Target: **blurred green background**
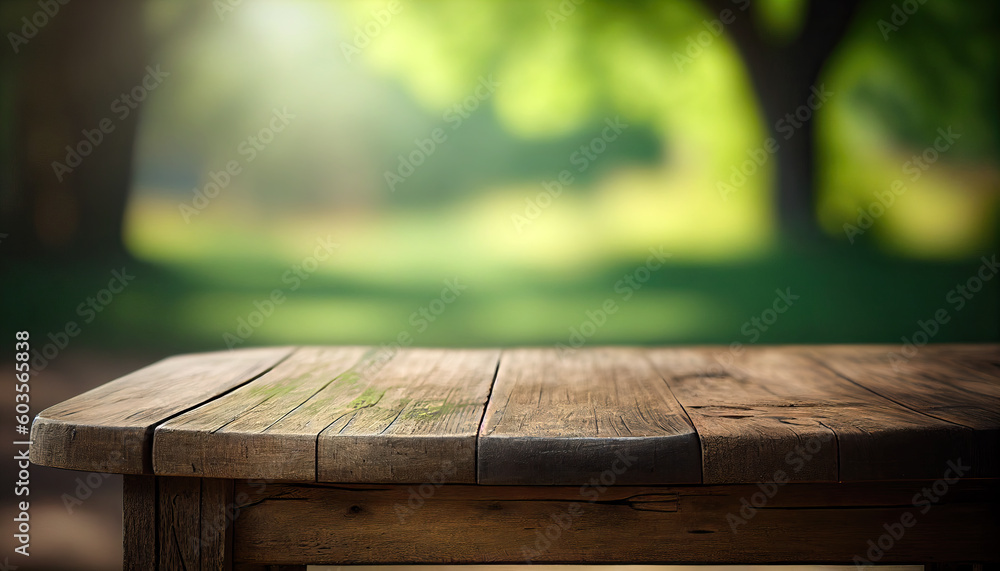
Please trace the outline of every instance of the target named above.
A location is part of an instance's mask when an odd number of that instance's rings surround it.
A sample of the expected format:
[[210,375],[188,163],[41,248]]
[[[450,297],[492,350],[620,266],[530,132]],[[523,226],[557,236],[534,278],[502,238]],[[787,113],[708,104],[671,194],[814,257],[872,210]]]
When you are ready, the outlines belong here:
[[[997,251],[1000,191],[998,97],[998,8],[995,2],[887,1],[812,3],[796,0],[635,2],[339,2],[246,0],[214,3],[168,2],[70,4],[3,62],[4,174],[4,314],[9,324],[53,344],[71,320],[79,325],[78,346],[165,352],[281,343],[386,344],[409,332],[415,345],[569,344],[578,333],[590,343],[902,342],[943,307],[950,317],[932,338],[934,342],[998,340],[998,280],[989,280],[960,307],[948,296]],[[106,116],[115,127],[64,181],[57,180],[54,166]],[[652,247],[671,255],[627,300],[620,282],[645,264]],[[82,308],[123,267],[135,279],[97,312]],[[4,30],[19,30],[38,8],[32,1],[2,4]],[[771,307],[779,289],[801,297],[765,329],[751,322]],[[144,81],[143,100],[123,119],[114,103]],[[468,286],[453,303],[437,303],[446,279]],[[308,261],[323,238],[339,245],[325,261]],[[555,197],[547,192],[565,169],[574,177]],[[868,229],[860,230],[859,208],[875,215]],[[617,311],[596,318],[608,298]],[[939,129],[961,135],[943,144]],[[266,310],[273,290],[283,301]],[[893,204],[871,210],[881,195]],[[780,150],[766,153],[769,136]]]
[[[174,352],[274,344],[520,345],[1000,341],[1000,282],[992,265],[1000,240],[999,4],[990,0],[846,0],[500,1],[142,0],[2,0],[0,66],[0,310],[12,352],[14,331],[31,331],[33,413]],[[121,562],[121,479],[112,477],[75,511],[62,503],[85,474],[42,468],[32,471],[32,569],[118,569]],[[798,298],[786,308],[777,291]]]

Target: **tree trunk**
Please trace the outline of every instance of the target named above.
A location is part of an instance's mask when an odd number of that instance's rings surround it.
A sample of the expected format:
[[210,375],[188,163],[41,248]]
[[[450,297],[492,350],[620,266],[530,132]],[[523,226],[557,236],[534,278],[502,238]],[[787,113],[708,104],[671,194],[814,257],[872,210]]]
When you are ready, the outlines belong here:
[[747,57],[747,68],[766,123],[767,136],[776,141],[774,193],[773,197],[778,228],[781,236],[794,239],[807,240],[819,239],[820,234],[816,220],[816,148],[814,115],[823,102],[813,91],[820,92],[822,88],[817,82],[818,77],[810,73],[789,73],[790,62],[784,57],[769,54],[766,61],[751,61],[751,57]]
[[[13,169],[11,185],[0,212],[5,233],[2,255],[29,259],[67,257],[98,257],[124,254],[122,228],[132,171],[132,154],[139,108],[131,109],[127,117],[113,103],[142,83],[148,50],[144,49],[144,3],[130,0],[102,0],[64,5],[55,15],[35,20],[43,23],[26,43],[18,45],[18,54],[6,56],[13,67]],[[78,166],[73,155],[66,146],[81,154]],[[25,22],[19,21],[14,32],[21,33]]]
[[[752,86],[757,96],[769,136],[774,138],[778,146],[774,158],[776,162],[776,178],[773,195],[778,228],[783,237],[794,240],[811,241],[821,237],[815,210],[816,178],[816,135],[814,127],[815,112],[826,102],[819,80],[823,67],[849,26],[860,0],[842,0],[834,2],[810,2],[797,38],[780,46],[759,30],[753,12],[758,5],[751,5],[747,13],[739,14],[727,28],[745,62]],[[730,0],[703,0],[715,15],[734,8]]]

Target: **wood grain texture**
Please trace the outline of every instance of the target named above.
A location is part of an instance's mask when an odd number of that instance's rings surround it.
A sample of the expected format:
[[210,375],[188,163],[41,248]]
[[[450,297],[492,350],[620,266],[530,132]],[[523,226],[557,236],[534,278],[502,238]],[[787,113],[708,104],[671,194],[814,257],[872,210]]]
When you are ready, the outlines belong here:
[[292,425],[301,424],[314,415],[335,418],[317,439],[317,480],[328,482],[428,482],[475,483],[477,435],[500,358],[499,350],[474,350],[408,349],[401,351],[372,376],[361,398],[366,399],[362,407],[331,391],[317,394],[315,409],[297,411],[281,421]]
[[653,349],[648,353],[693,421],[701,441],[705,483],[730,483],[768,481],[786,477],[793,481],[843,481],[936,478],[945,470],[947,461],[959,459],[968,439],[967,432],[951,423],[909,409],[857,385],[790,347],[753,347],[736,353],[719,349]]
[[292,351],[288,348],[267,348],[175,356],[158,362],[42,411],[32,424],[30,455],[31,461],[41,465],[87,471],[132,474],[152,473],[151,450],[153,437],[152,430],[158,423],[243,384],[274,366]]
[[201,517],[201,480],[197,478],[157,477],[158,506],[157,511],[157,545],[158,569],[166,571],[182,569],[200,569],[201,553],[200,531]]
[[595,478],[605,484],[696,483],[701,481],[698,437],[664,380],[643,357],[642,350],[623,348],[594,348],[561,355],[554,349],[519,349],[504,352],[480,432],[478,468],[481,484],[583,484]]
[[904,407],[954,425],[961,438],[952,451],[953,457],[961,457],[970,467],[968,477],[1000,477],[1000,349],[995,346],[940,345],[924,347],[914,354],[905,353],[898,347],[876,346],[834,346],[819,348],[798,348],[821,366],[828,368],[848,380]]
[[295,426],[277,426],[278,422],[300,407],[311,408],[314,397],[328,385],[335,392],[358,396],[363,390],[349,373],[368,351],[366,347],[342,347],[338,348],[302,348],[268,373],[242,387],[157,427],[153,445],[153,470],[160,475],[179,475],[221,478],[261,478],[315,481],[316,437],[330,421],[316,415]]
[[230,480],[125,475],[123,495],[124,535],[124,570],[149,570],[153,569],[172,570],[231,571],[233,559],[232,542],[233,519],[238,513],[234,499],[234,481]]
[[996,345],[931,345],[915,350],[889,346],[805,346],[737,348],[588,348],[561,354],[554,349],[478,350],[406,349],[396,351],[358,347],[259,349],[181,356],[162,361],[41,412],[32,428],[31,460],[44,465],[107,472],[306,481],[389,483],[473,483],[515,485],[571,485],[597,480],[605,485],[756,482],[786,477],[793,481],[852,481],[937,478],[948,461],[962,461],[978,477],[1000,476],[1000,348]]
[[125,475],[123,481],[123,571],[146,571],[156,568],[156,505],[157,501],[155,477],[150,475]]
[[203,478],[201,482],[200,532],[199,536],[201,569],[216,571],[231,571],[233,562],[232,545],[232,522],[238,514],[234,506],[234,480]]
[[452,482],[474,482],[476,431],[487,400],[499,353],[495,350],[458,350],[404,349],[389,355],[361,347],[344,348],[303,348],[268,374],[243,387],[158,427],[154,441],[154,468],[157,473],[232,478],[263,478],[305,481],[340,480],[419,482],[434,478]]
[[239,564],[463,564],[486,563],[711,563],[852,563],[855,554],[865,558],[869,540],[878,541],[887,528],[909,513],[916,521],[877,562],[1000,561],[997,481],[960,480],[925,513],[911,502],[930,482],[883,482],[859,484],[786,484],[742,523],[732,523],[729,516],[739,517],[743,503],[762,491],[757,485],[650,487],[618,486],[582,492],[579,487],[443,486],[416,501],[414,486],[349,486],[276,484],[268,487],[268,496],[244,507],[236,522],[234,556]]

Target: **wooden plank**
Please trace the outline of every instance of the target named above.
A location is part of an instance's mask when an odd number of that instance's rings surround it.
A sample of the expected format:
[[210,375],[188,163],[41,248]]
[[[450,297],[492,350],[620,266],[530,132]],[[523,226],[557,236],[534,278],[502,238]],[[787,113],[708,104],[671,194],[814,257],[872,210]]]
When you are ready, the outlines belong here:
[[292,351],[288,348],[266,348],[175,356],[158,362],[42,411],[32,424],[30,455],[32,463],[54,467],[97,472],[133,474],[152,473],[151,451],[153,427],[164,420],[224,393],[252,379],[277,364]]
[[[307,571],[309,566],[305,565],[272,565],[250,564],[238,564],[233,568],[237,571]],[[909,570],[900,570],[903,571],[911,571]]]
[[754,347],[739,352],[705,349],[651,349],[648,354],[692,419],[701,441],[705,483],[732,483],[768,481],[786,477],[792,481],[845,481],[930,478],[940,473],[947,461],[960,459],[969,436],[968,429],[910,410],[844,379],[793,349],[778,347]]
[[207,571],[232,571],[232,523],[237,514],[234,499],[234,480],[205,478],[201,482],[200,535],[200,559],[201,569]]
[[1000,477],[1000,364],[1000,350],[994,346],[927,346],[912,356],[904,356],[898,346],[831,346],[833,347],[797,349],[852,382],[907,408],[967,429],[961,446],[954,450],[954,455],[962,457],[970,466],[969,477]]
[[373,376],[365,393],[367,401],[362,407],[353,406],[340,395],[322,393],[317,396],[315,407],[299,409],[282,420],[279,425],[302,426],[316,413],[326,418],[337,416],[319,436],[317,443],[318,480],[328,482],[442,482],[475,483],[477,435],[500,358],[499,350],[455,350],[421,349],[402,351]]
[[[876,563],[959,561],[1000,561],[997,480],[961,480],[951,483],[926,512],[913,498],[935,483],[923,481],[852,484],[787,484],[767,497],[758,485],[651,487],[613,486],[606,489],[551,486],[441,486],[423,495],[415,485],[352,486],[275,484],[268,487],[267,497],[244,507],[236,522],[234,556],[238,563],[355,565],[434,563],[439,564],[517,563],[616,564],[854,563],[855,555],[867,559],[868,540],[875,542],[903,518],[915,520]],[[745,501],[762,506],[741,515]],[[237,482],[237,493],[246,486]]]
[[157,477],[158,500],[157,523],[158,569],[164,570],[185,569],[200,569],[201,546],[200,535],[201,481],[197,478]]
[[123,479],[123,570],[128,571],[146,571],[156,568],[156,505],[157,501],[155,477],[146,475],[125,475]]
[[230,393],[203,405],[157,427],[153,445],[154,471],[160,475],[179,475],[221,478],[261,478],[315,481],[316,436],[330,421],[315,416],[304,426],[289,430],[278,430],[274,424],[297,408],[305,406],[325,387],[332,386],[331,391],[356,395],[364,390],[348,372],[363,358],[368,348],[360,347],[321,348],[312,347],[301,349],[266,374]]
[[263,478],[306,481],[333,480],[420,482],[434,477],[435,481],[474,482],[475,434],[487,399],[499,354],[498,350],[458,350],[404,349],[392,354],[356,348],[304,348],[274,370],[242,388],[160,426],[154,439],[154,466],[157,474],[181,474],[228,478]]
[[[992,379],[991,383],[996,384],[997,370],[1000,366],[1000,343],[938,343],[913,348],[896,345],[836,345],[824,346],[832,349],[847,350],[854,348],[870,349],[872,354],[883,351],[896,353],[904,361],[912,359],[916,356],[963,366],[985,373]],[[801,348],[810,348],[813,346],[806,345]]]
[[697,436],[684,412],[657,371],[644,359],[641,350],[625,348],[597,348],[578,351],[563,358],[555,349],[521,349],[504,352],[480,432],[478,468],[481,484],[582,484],[597,479],[605,484],[700,483],[701,465]]

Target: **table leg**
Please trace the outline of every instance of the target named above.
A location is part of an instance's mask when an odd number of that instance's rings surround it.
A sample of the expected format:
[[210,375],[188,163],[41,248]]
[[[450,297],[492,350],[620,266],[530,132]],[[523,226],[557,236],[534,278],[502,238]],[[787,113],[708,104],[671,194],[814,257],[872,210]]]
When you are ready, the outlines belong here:
[[232,546],[233,492],[234,482],[230,480],[176,477],[132,476],[126,475],[124,479],[124,567],[125,571],[158,569],[168,571],[176,569],[223,571],[232,570]]
[[156,484],[154,476],[138,475],[125,475],[123,481],[123,525],[124,571],[136,571],[156,569],[155,541],[156,533]]

